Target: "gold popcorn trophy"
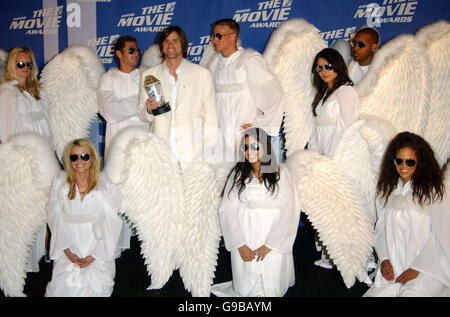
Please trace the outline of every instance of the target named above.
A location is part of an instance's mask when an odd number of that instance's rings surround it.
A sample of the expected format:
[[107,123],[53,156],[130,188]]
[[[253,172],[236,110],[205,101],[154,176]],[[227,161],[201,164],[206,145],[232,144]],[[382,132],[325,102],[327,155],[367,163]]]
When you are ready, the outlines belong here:
[[172,113],[171,108],[169,102],[165,101],[162,93],[162,89],[161,82],[155,77],[151,75],[147,75],[144,80],[144,87],[149,97],[150,98],[154,99],[162,105],[152,111],[153,116],[154,114],[152,125],[152,132],[166,141],[166,143],[170,144],[170,134],[172,118]]

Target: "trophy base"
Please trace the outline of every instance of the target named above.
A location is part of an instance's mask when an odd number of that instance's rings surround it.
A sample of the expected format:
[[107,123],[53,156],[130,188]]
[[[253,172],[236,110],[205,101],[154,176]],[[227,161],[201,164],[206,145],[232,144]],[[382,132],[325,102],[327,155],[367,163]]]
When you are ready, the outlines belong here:
[[152,114],[156,116],[159,115],[166,113],[170,111],[171,111],[171,109],[169,103],[165,103],[167,104],[162,105],[159,107],[153,110],[152,109]]

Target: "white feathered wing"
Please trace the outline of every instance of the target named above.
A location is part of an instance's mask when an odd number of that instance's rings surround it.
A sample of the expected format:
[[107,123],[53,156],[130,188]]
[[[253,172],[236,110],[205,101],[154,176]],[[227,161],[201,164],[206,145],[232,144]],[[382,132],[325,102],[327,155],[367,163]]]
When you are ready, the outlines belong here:
[[314,151],[298,150],[290,155],[286,160],[286,164],[296,184],[302,210],[306,213],[313,226],[318,232],[320,238],[327,247],[328,252],[341,274],[345,284],[349,289],[355,282],[356,278],[361,281],[365,281],[368,277],[365,268],[367,258],[373,248],[373,237],[371,224],[362,207],[359,198],[355,193],[353,186],[338,164],[326,156],[321,155]]
[[179,230],[183,225],[181,221],[185,208],[183,184],[180,167],[174,158],[170,149],[163,140],[143,127],[131,126],[120,131],[112,142],[108,159],[105,163],[105,171],[109,177],[118,187],[123,197],[121,210],[137,230],[138,237],[141,242],[141,249],[149,275],[151,275],[151,285],[148,289],[158,289],[163,287],[178,266],[178,258],[176,250],[180,244]]
[[355,87],[359,97],[361,116],[369,115],[379,117],[392,123],[397,132],[408,131],[422,135],[426,127],[429,113],[431,92],[431,65],[424,46],[412,35],[400,35],[383,45],[376,53],[367,73]]
[[450,154],[450,63],[450,23],[446,21],[438,21],[419,30],[416,34],[417,40],[425,46],[431,62],[432,68],[432,89],[429,119],[423,136],[429,142],[433,149],[438,162],[442,166],[448,161]]
[[159,50],[159,45],[155,44],[154,44],[150,46],[149,46],[144,52],[142,56],[141,61],[139,68],[140,68],[141,72],[146,70],[147,69],[162,63],[163,59],[161,58],[161,54]]
[[81,45],[74,45],[67,48],[62,52],[51,59],[44,68],[40,79],[43,91],[48,99],[50,114],[50,124],[54,140],[54,144],[58,157],[61,158],[63,150],[67,143],[73,139],[80,138],[85,138],[88,136],[90,123],[94,120],[98,111],[96,91],[99,79],[104,72],[104,67],[97,55],[93,50],[88,47]]
[[50,146],[45,139],[34,133],[15,134],[10,138],[8,143],[0,144],[0,163],[2,167],[0,171],[0,286],[6,296],[24,296],[23,289],[25,284],[27,263],[31,260],[31,248],[35,241],[38,233],[46,223],[47,215],[45,209],[45,205],[49,197],[52,180],[60,170],[59,164]]
[[185,287],[195,297],[204,296],[209,296],[213,282],[215,268],[217,264],[217,258],[221,233],[218,216],[218,209],[220,201],[220,193],[217,186],[215,174],[213,168],[210,164],[201,162],[196,162],[190,164],[187,168],[183,170],[183,180],[185,195],[185,212],[180,230],[181,241],[178,247],[178,251],[180,267],[180,276],[182,277]]
[[295,151],[299,149],[303,149],[309,140],[312,132],[314,123],[312,114],[311,105],[314,98],[314,87],[312,86],[311,71],[315,55],[321,50],[327,47],[325,42],[320,35],[319,30],[303,19],[290,19],[279,26],[272,34],[269,40],[263,55],[272,72],[277,76],[285,93],[285,117],[284,122],[286,138],[285,148],[288,156]]

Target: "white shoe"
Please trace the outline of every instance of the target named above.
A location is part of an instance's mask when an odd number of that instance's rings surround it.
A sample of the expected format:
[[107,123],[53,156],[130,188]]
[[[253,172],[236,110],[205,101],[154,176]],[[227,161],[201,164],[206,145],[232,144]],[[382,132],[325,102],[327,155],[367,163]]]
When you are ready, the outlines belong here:
[[327,269],[333,269],[333,265],[328,261],[324,259],[321,258],[321,259],[315,261],[314,264],[317,266]]

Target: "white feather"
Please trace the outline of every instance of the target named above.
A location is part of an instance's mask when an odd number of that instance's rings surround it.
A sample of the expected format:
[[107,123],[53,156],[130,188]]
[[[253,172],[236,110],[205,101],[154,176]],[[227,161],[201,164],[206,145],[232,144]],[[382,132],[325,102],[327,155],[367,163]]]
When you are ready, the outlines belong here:
[[5,73],[6,63],[8,56],[8,52],[2,49],[0,49],[0,83],[3,79],[3,77]]
[[349,41],[344,39],[338,39],[329,47],[332,48],[333,48],[339,52],[343,58],[345,63],[346,63],[347,67],[352,60],[351,49]]
[[49,61],[42,71],[41,80],[43,91],[49,102],[50,118],[50,124],[54,140],[54,144],[58,157],[61,158],[64,148],[69,141],[76,138],[88,137],[90,124],[98,112],[96,92],[98,81],[104,71],[104,67],[97,55],[93,50],[85,46],[79,45],[74,45],[69,47]]
[[390,121],[399,132],[408,131],[419,134],[423,134],[428,120],[431,92],[431,65],[424,46],[412,35],[400,35],[383,45],[376,53],[367,74],[363,78],[355,87],[360,99],[360,114],[371,115]]
[[13,135],[8,143],[0,144],[0,163],[2,167],[0,171],[0,286],[6,296],[25,296],[23,292],[26,275],[26,268],[31,258],[31,248],[35,241],[39,230],[45,225],[47,216],[45,209],[45,204],[49,197],[51,182],[60,170],[59,165],[54,154],[49,145],[41,136],[31,133]]
[[450,23],[442,20],[424,27],[417,32],[416,36],[420,43],[425,46],[431,62],[432,68],[432,89],[430,109],[430,116],[424,134],[424,138],[429,142],[433,149],[438,162],[442,166],[448,161],[450,154],[450,113],[449,109],[450,91],[450,29]]
[[302,209],[307,215],[313,226],[318,232],[320,238],[327,247],[328,252],[341,274],[345,284],[349,288],[353,285],[356,279],[363,281],[368,277],[365,268],[367,258],[373,248],[373,235],[370,221],[362,209],[359,198],[342,170],[334,161],[313,151],[298,150],[287,159],[286,164],[296,184]]
[[167,144],[162,140],[142,127],[131,126],[120,131],[112,142],[109,156],[105,166],[105,171],[113,182],[117,185],[123,197],[122,211],[137,230],[142,252],[148,272],[151,276],[152,283],[149,289],[158,289],[164,286],[179,263],[176,252],[179,243],[178,230],[182,224],[180,222],[185,209],[183,186],[180,167],[174,158]]
[[204,297],[210,295],[211,287],[213,281],[215,268],[217,264],[217,259],[219,244],[221,233],[217,211],[220,203],[220,193],[217,188],[216,183],[215,173],[213,169],[208,163],[193,163],[183,170],[183,180],[186,202],[186,210],[179,229],[180,239],[178,246],[178,250],[180,267],[180,275],[182,278],[186,289],[195,297]]
[[313,120],[311,106],[314,96],[314,89],[312,85],[311,74],[312,65],[316,54],[322,49],[326,47],[326,43],[319,34],[319,30],[305,20],[301,19],[290,19],[279,26],[272,34],[269,40],[263,55],[272,72],[277,76],[285,93],[285,124],[286,142],[285,147],[287,151],[287,156],[299,149],[303,149],[309,139],[313,129]]
[[159,46],[158,44],[154,44],[150,46],[144,51],[141,60],[141,62],[139,67],[142,73],[144,71],[147,69],[160,64],[163,62],[160,51],[159,50]]

